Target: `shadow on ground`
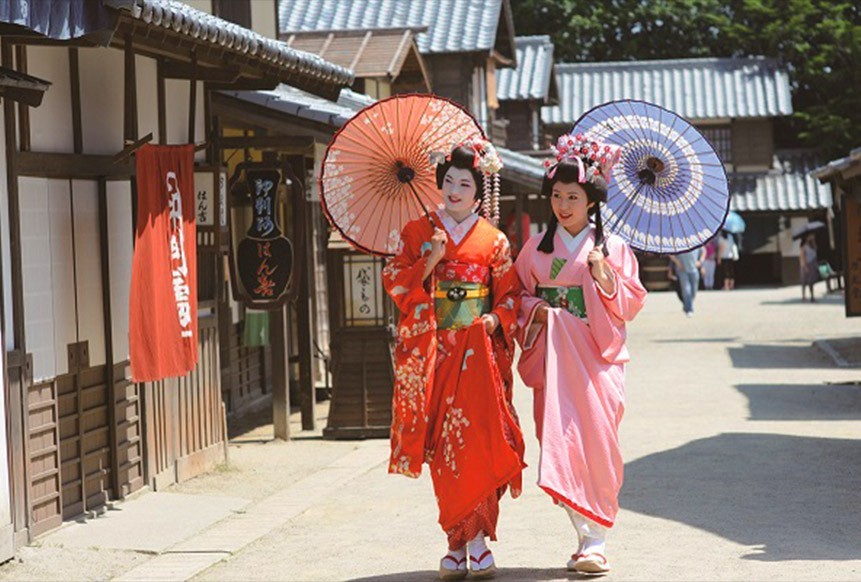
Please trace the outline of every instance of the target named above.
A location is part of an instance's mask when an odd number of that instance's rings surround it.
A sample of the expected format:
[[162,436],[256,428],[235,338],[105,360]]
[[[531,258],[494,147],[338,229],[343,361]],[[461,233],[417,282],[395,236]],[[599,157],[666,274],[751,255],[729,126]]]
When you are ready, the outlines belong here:
[[861,419],[861,387],[852,385],[798,384],[789,385],[767,384],[736,385],[739,391],[747,397],[749,409],[749,420],[760,421],[833,420],[854,420]]
[[656,343],[731,343],[735,342],[740,338],[736,337],[726,337],[722,338],[683,338],[661,339],[652,340]]
[[835,364],[827,355],[811,344],[803,345],[746,344],[741,347],[731,347],[727,348],[733,367],[738,368],[777,369],[796,368],[800,369],[823,368],[834,368]]
[[802,301],[799,289],[798,296],[780,300],[763,301],[761,305],[777,305],[781,306],[804,303],[809,305],[813,308],[823,305],[831,306],[836,305],[843,305],[844,299],[842,292],[833,292],[826,295],[822,295],[820,290],[815,293],[816,302],[812,303],[808,301]]
[[[603,578],[566,571],[562,568],[534,568],[509,568],[501,567],[496,573],[494,580],[526,581],[533,582],[557,580],[600,580]],[[436,571],[425,570],[377,576],[349,579],[349,582],[425,582],[440,579]]]
[[861,493],[857,479],[858,460],[861,456],[861,441],[768,434],[731,433],[694,441],[680,447],[647,456],[626,464],[621,507],[643,514],[684,523],[755,549],[743,559],[763,561],[814,560],[855,560],[861,553],[856,532],[861,519]]

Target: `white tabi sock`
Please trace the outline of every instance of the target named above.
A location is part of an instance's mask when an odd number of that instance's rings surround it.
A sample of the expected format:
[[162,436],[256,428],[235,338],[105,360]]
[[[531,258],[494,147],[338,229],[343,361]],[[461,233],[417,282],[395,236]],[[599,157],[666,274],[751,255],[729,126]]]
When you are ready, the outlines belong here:
[[605,541],[607,528],[596,523],[569,507],[565,507],[569,517],[577,532],[579,542],[578,553],[588,554],[593,553],[605,554]]
[[492,553],[490,553],[485,541],[485,535],[483,531],[479,531],[477,535],[472,539],[468,543],[470,559],[470,565],[472,569],[484,570],[494,564]]

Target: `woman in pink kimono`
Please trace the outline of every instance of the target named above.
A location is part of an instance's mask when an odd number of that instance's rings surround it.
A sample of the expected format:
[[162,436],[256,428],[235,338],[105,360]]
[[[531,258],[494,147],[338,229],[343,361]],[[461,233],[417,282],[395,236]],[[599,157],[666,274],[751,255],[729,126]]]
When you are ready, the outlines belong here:
[[647,293],[639,281],[637,260],[628,246],[616,236],[604,236],[599,205],[605,201],[610,170],[620,156],[617,148],[592,141],[583,136],[562,135],[557,143],[555,162],[548,163],[541,193],[550,197],[553,213],[548,229],[528,240],[516,261],[516,270],[524,289],[520,315],[520,340],[522,351],[518,369],[526,385],[534,389],[534,417],[541,448],[538,485],[566,510],[577,532],[579,545],[568,564],[568,570],[592,573],[609,572],[604,543],[607,528],[613,527],[618,509],[618,495],[623,479],[623,464],[617,431],[624,412],[624,364],[630,359],[625,344],[627,322],[632,320],[641,308]]

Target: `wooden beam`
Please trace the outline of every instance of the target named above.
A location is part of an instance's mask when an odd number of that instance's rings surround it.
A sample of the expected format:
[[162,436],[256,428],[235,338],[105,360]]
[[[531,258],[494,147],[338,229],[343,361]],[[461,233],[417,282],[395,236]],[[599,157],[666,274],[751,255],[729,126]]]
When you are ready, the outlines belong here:
[[373,35],[372,31],[367,31],[363,39],[361,44],[358,48],[350,65],[348,68],[355,71],[357,66]]
[[124,161],[133,155],[141,147],[147,143],[151,142],[153,138],[153,133],[149,133],[141,138],[135,140],[124,147],[124,149],[113,156],[113,161],[115,164]]
[[128,178],[134,175],[134,165],[130,163],[114,163],[114,156],[106,155],[76,154],[29,152],[19,152],[14,162],[14,173],[23,176],[69,179],[93,179],[104,177],[109,179]]
[[290,329],[288,325],[287,314],[288,306],[283,306],[279,309],[269,312],[273,315],[270,321],[272,342],[272,409],[274,433],[275,439],[290,440],[291,435],[289,422],[290,410],[290,392],[289,388],[290,372],[290,352],[289,343]]
[[115,385],[114,366],[110,280],[111,280],[109,255],[110,246],[108,209],[107,204],[107,185],[105,179],[100,179],[98,185],[98,200],[102,288],[103,315],[106,350],[106,372],[109,428],[110,442],[111,483],[115,498],[122,498],[118,449],[116,406],[117,402]]
[[157,102],[158,116],[159,144],[167,144],[166,98],[166,93],[164,71],[163,71],[165,64],[161,58],[157,63]]
[[[20,155],[16,138],[16,119],[14,102],[5,99],[3,103],[4,113],[5,141],[7,169],[7,181],[10,239],[13,326],[14,346],[26,354],[25,329],[24,322],[23,275],[21,249],[20,220],[17,161]],[[13,44],[3,41],[1,62],[4,67],[13,69]]]
[[264,148],[312,149],[315,142],[312,136],[297,136],[271,135],[268,136],[226,137],[219,138],[217,145],[221,150],[231,149]]
[[330,46],[334,39],[334,33],[329,33],[325,41],[318,54],[321,58],[325,58],[324,55]]
[[[28,152],[31,148],[31,138],[30,125],[29,106],[23,103],[18,103],[18,110],[19,132],[19,150]],[[17,71],[26,74],[27,72],[27,59],[26,46],[22,45],[15,46],[16,51]]]
[[195,139],[196,112],[197,100],[197,57],[196,52],[192,52],[192,75],[189,81],[189,96],[188,119],[188,136],[187,143],[194,143]]
[[296,301],[298,345],[296,351],[299,361],[299,386],[302,426],[303,430],[314,430],[316,426],[316,389],[313,378],[313,364],[314,358],[312,305],[312,275],[310,215],[304,189],[305,177],[305,157],[300,155],[291,155],[287,159],[293,174],[292,198],[294,226],[294,241],[296,245],[296,254],[293,284],[297,288]]
[[197,66],[196,71],[193,63],[166,62],[164,66],[164,78],[171,79],[178,79],[187,80],[192,78],[196,78],[201,81],[231,84],[240,79],[243,74],[241,70],[234,68],[215,68],[203,66]]
[[78,48],[69,48],[70,87],[71,110],[73,133],[73,151],[78,154],[83,153],[82,105],[81,96],[79,60]]
[[133,140],[137,138],[138,134],[138,122],[136,80],[136,61],[132,38],[128,33],[125,38],[124,51],[125,64],[124,71],[124,140]]

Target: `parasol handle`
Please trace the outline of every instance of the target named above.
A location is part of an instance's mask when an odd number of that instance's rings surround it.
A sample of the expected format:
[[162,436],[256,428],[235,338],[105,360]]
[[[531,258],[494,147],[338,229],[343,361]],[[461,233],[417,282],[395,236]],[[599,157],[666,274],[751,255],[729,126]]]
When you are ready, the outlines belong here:
[[414,196],[424,212],[432,227],[437,228],[437,226],[423,202],[413,184],[413,180],[415,176],[415,171],[411,168],[407,166],[402,162],[398,160],[397,164],[398,168],[397,177],[399,181],[408,185]]

